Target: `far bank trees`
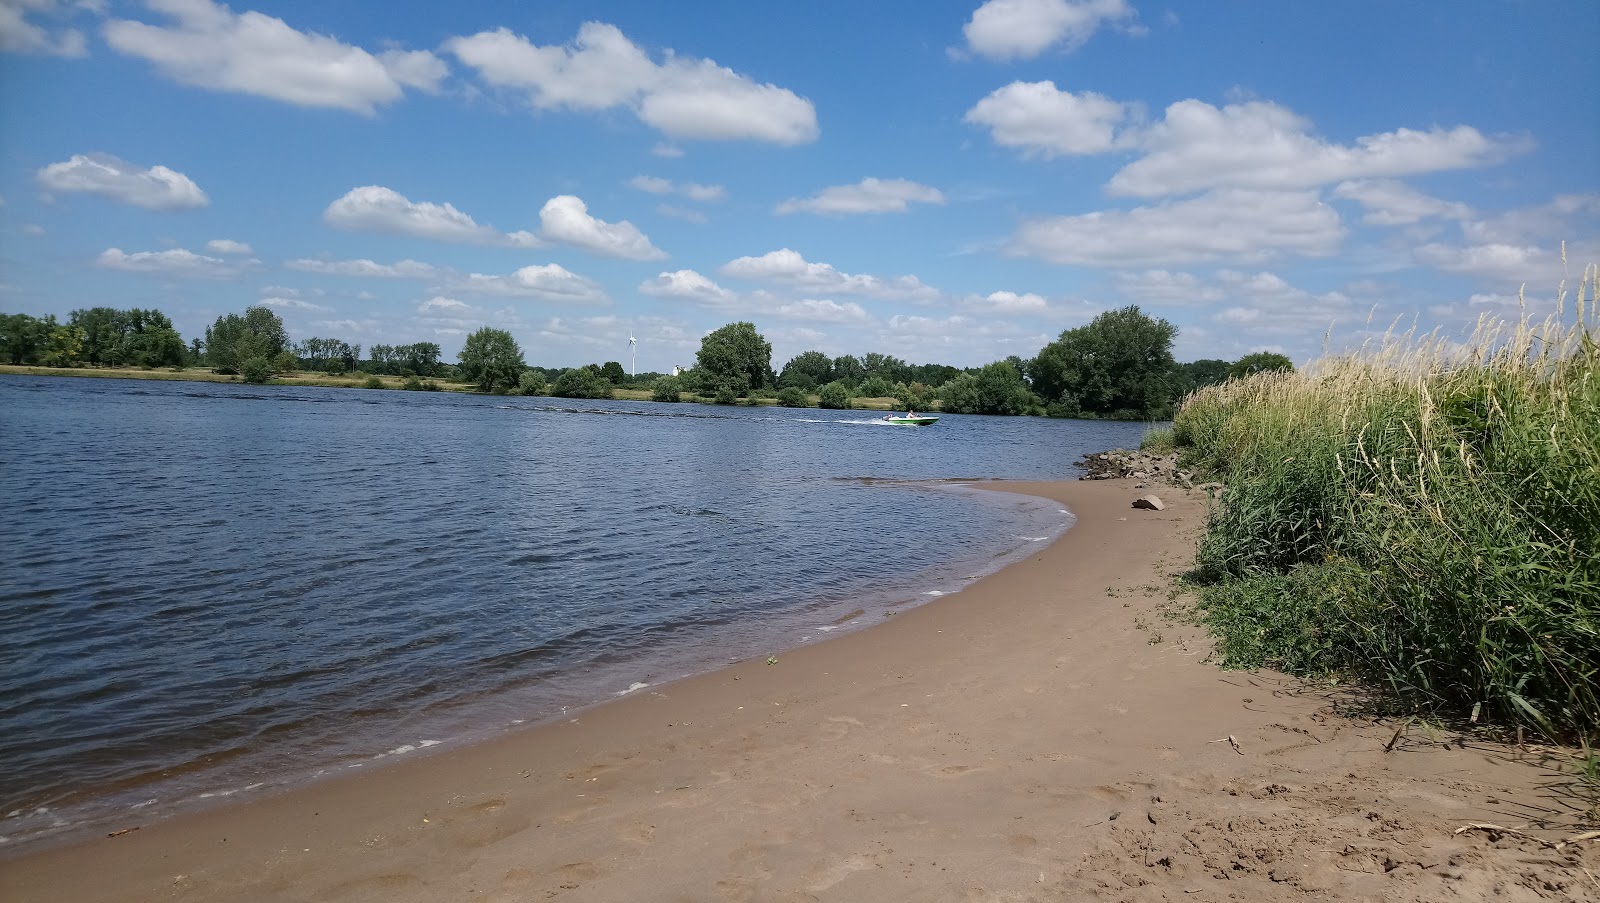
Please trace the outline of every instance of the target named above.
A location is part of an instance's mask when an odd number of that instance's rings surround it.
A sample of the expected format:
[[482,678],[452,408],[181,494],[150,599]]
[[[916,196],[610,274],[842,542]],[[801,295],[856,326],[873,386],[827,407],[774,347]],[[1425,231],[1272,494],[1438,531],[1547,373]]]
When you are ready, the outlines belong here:
[[460,376],[466,381],[476,384],[479,391],[508,390],[519,385],[520,376],[525,367],[521,349],[508,331],[483,326],[467,338],[458,356]]

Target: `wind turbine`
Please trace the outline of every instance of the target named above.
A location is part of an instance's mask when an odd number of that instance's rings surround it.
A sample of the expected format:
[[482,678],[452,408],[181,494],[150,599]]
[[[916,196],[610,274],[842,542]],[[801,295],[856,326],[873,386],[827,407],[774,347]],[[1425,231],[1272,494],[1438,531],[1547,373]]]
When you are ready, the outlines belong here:
[[636,357],[636,349],[637,341],[630,331],[630,336],[628,340],[631,354],[631,375],[635,380],[637,376]]

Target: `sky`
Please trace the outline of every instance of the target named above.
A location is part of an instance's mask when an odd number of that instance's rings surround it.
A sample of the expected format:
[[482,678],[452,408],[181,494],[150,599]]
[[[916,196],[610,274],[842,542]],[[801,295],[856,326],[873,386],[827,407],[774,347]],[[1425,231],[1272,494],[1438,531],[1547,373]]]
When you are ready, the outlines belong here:
[[59,316],[90,306],[161,308],[190,339],[221,315],[264,303],[281,314],[290,334],[372,345],[435,341],[452,362],[466,335],[485,325],[510,331],[532,365],[563,367],[616,360],[643,373],[690,365],[706,332],[748,320],[773,344],[774,367],[807,349],[968,367],[1036,352],[1062,332],[1129,303],[1176,324],[1179,361],[1277,351],[1303,364],[1396,326],[1459,336],[1483,314],[1546,316],[1600,256],[1600,3],[1527,0],[1149,3],[1142,0],[815,0],[805,3],[686,0],[290,2],[286,0],[0,0],[0,311]]

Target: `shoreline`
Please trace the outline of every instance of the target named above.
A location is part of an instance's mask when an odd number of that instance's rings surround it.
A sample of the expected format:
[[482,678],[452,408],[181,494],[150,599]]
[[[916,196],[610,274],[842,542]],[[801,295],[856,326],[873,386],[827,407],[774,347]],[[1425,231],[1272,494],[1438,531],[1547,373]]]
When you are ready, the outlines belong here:
[[[1196,627],[1159,620],[1170,573],[1185,568],[1206,506],[1202,494],[1164,488],[1165,512],[1131,510],[1132,480],[990,484],[987,488],[1049,498],[1072,510],[1077,522],[1046,547],[955,592],[866,628],[822,641],[605,701],[569,719],[269,796],[190,813],[133,832],[7,857],[0,883],[7,900],[155,898],[357,900],[566,897],[573,899],[942,899],[967,895],[1122,899],[1137,886],[1143,899],[1224,899],[1231,892],[1284,900],[1315,889],[1382,892],[1391,899],[1431,899],[1479,880],[1521,888],[1517,859],[1540,847],[1450,832],[1464,822],[1527,823],[1529,811],[1546,811],[1549,830],[1559,830],[1559,806],[1539,787],[1552,773],[1491,747],[1409,740],[1383,753],[1395,725],[1341,719],[1324,700],[1271,673],[1222,672],[1202,660],[1208,645]],[[1578,864],[1556,875],[1580,890]],[[1571,848],[1594,868],[1593,843]]]

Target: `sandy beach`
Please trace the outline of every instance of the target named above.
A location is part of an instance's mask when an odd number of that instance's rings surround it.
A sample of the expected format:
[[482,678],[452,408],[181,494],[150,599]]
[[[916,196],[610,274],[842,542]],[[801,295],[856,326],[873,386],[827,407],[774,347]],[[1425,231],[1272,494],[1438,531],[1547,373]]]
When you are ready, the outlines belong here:
[[1207,661],[1203,632],[1165,617],[1172,574],[1186,568],[1207,504],[1202,494],[1161,488],[1166,511],[1132,510],[1132,481],[1005,484],[1006,490],[1054,498],[1075,512],[1078,523],[1047,549],[955,593],[861,631],[662,686],[503,738],[133,830],[0,860],[0,897],[15,903],[74,900],[510,901],[1353,900],[1600,900],[1600,851],[1593,840],[1554,845],[1578,831],[1555,760],[1393,721],[1343,715],[1337,697],[1268,673],[1223,672]]

